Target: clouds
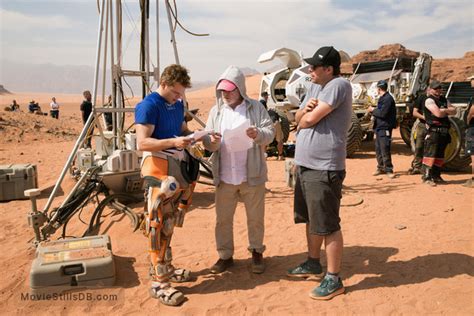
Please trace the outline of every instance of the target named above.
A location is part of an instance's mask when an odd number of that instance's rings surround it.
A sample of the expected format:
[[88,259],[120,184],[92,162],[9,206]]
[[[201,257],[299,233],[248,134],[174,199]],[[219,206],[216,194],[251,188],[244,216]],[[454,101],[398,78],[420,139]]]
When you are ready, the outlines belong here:
[[[232,64],[264,70],[268,67],[257,64],[256,60],[261,53],[280,47],[289,47],[309,57],[319,46],[332,45],[353,55],[363,50],[376,49],[383,44],[400,43],[410,49],[427,52],[437,58],[462,56],[466,51],[474,50],[474,3],[470,0],[432,1],[384,0],[373,1],[331,0],[220,0],[178,0],[178,18],[186,28],[197,33],[210,33],[210,37],[194,37],[178,29],[176,35],[181,62],[191,70],[194,80],[201,81],[214,80],[227,65]],[[97,12],[96,1],[39,1],[5,1],[0,3],[2,46],[13,47],[11,51],[2,48],[2,58],[14,60],[27,59],[34,63],[79,64],[93,65],[97,36]],[[127,1],[124,5],[124,64],[132,68],[138,65],[138,39],[136,27],[139,23],[137,1]],[[160,3],[161,65],[174,62],[173,52],[169,40],[168,23],[162,0]],[[155,13],[155,1],[151,0],[151,56],[156,56]],[[29,43],[37,53],[33,55],[28,49],[25,39],[29,39]],[[56,47],[50,47],[53,41]]]
[[18,32],[42,29],[44,30],[67,29],[72,28],[74,24],[70,18],[60,15],[37,16],[29,14],[25,14],[20,12],[12,11],[0,8],[1,26],[1,32]]

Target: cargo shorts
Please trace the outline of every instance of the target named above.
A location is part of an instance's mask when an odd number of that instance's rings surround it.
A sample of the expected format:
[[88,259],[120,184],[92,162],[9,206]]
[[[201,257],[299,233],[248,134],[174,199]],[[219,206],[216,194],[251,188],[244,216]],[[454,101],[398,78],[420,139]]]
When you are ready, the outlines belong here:
[[315,170],[300,166],[297,166],[294,200],[294,219],[295,223],[305,223],[309,224],[309,233],[323,236],[328,235],[340,230],[340,219],[339,215],[340,203],[342,196],[342,185],[346,174],[345,170],[333,171]]

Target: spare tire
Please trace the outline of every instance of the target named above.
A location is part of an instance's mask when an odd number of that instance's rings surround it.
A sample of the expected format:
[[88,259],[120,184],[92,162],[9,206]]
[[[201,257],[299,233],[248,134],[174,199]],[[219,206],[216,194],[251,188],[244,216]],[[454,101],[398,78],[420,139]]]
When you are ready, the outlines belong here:
[[351,124],[351,125],[347,133],[346,155],[347,157],[351,157],[355,152],[359,150],[363,139],[363,133],[362,128],[356,114],[352,111]]
[[449,117],[451,124],[449,131],[451,137],[451,141],[448,145],[445,151],[445,163],[444,167],[446,170],[457,171],[462,170],[468,167],[471,163],[471,157],[465,153],[465,137],[466,125],[463,120],[455,117]]
[[[445,162],[444,169],[452,171],[457,171],[462,170],[466,168],[470,165],[471,161],[471,157],[465,153],[465,123],[461,120],[457,118],[453,117],[449,117],[451,125],[449,132],[451,137],[451,141],[446,148],[445,153]],[[412,129],[411,136],[411,147],[413,152],[414,152],[416,136],[416,131],[417,125],[421,124],[418,119],[414,124]]]

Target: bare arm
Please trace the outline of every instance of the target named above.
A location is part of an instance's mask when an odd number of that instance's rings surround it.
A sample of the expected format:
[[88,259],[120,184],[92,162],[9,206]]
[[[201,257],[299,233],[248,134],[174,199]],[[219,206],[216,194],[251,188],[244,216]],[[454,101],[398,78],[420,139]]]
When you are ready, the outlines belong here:
[[414,108],[413,111],[413,117],[414,117],[421,120],[425,120],[424,115],[420,112],[418,108]]
[[310,112],[309,112],[302,116],[298,124],[298,129],[301,129],[313,127],[315,125],[322,119],[329,114],[333,110],[331,106],[325,102],[319,101],[318,105]]
[[310,112],[317,106],[318,102],[318,100],[313,98],[311,98],[308,102],[303,109],[298,110],[295,115],[295,120],[297,124],[298,124],[301,119],[306,113]]
[[439,118],[443,118],[447,116],[448,116],[447,109],[440,109],[436,104],[433,99],[429,98],[425,100],[425,107],[435,116]]
[[469,125],[470,120],[474,117],[474,106],[471,106],[471,107],[468,113],[467,118],[467,122]]
[[447,102],[448,108],[446,109],[445,110],[448,115],[455,115],[457,111],[457,109],[453,106],[452,105],[448,100]]
[[137,146],[138,150],[143,151],[159,151],[175,147],[178,148],[183,148],[187,146],[191,143],[191,139],[183,136],[174,138],[162,139],[161,140],[153,138],[151,136],[154,130],[155,126],[150,124],[136,124]]

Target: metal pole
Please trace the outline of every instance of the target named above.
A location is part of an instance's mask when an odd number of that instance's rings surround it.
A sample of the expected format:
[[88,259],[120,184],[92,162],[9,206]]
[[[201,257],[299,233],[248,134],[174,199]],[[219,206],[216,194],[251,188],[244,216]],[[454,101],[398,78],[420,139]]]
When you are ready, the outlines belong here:
[[[392,79],[393,73],[395,69],[398,62],[398,58],[397,57],[391,71],[388,83],[388,90],[390,90],[390,85]],[[388,91],[390,92],[392,91]]]
[[156,65],[157,70],[157,74],[155,78],[156,82],[157,80],[157,84],[159,87],[160,65],[160,45],[159,26],[159,1],[161,0],[156,0],[156,38],[157,58],[157,67]]
[[96,51],[96,66],[94,80],[94,96],[93,111],[87,120],[81,133],[78,139],[75,144],[73,149],[53,189],[45,206],[43,211],[46,215],[48,210],[51,205],[58,190],[76,154],[80,144],[83,140],[91,124],[95,118],[95,99],[97,92],[97,85],[99,69],[100,59],[100,50],[102,38],[102,30],[104,14],[104,0],[102,0],[102,3],[99,21],[98,34],[98,41]]
[[149,21],[150,1],[148,0],[146,2],[146,15],[147,13],[146,20],[146,25],[145,29],[146,33],[145,39],[146,51],[146,77],[147,94],[151,92],[150,77],[150,54],[149,33]]
[[[107,3],[105,15],[106,17],[105,24],[105,31],[104,44],[103,65],[103,69],[102,90],[102,106],[104,105],[105,101],[105,96],[106,78],[107,58],[107,54],[108,40],[107,42],[108,36],[108,31],[109,27],[108,23],[109,17],[109,6],[110,2],[108,0]],[[104,125],[105,123],[105,116],[101,116],[103,117]]]
[[[60,176],[57,181],[44,208],[43,212],[47,212],[62,181],[73,160],[79,146],[82,141],[95,117],[94,112],[89,117],[68,159],[65,166],[64,166]],[[96,53],[96,65],[94,81],[94,103],[97,92],[98,69],[100,60],[100,49],[102,37],[102,28],[104,13],[104,0],[102,0],[102,7],[99,21],[98,36],[98,41]],[[92,107],[95,108],[95,102]]]
[[96,55],[96,66],[94,75],[93,92],[92,96],[93,104],[93,113],[95,116],[95,110],[97,94],[99,77],[100,63],[100,57],[102,42],[103,26],[103,22],[105,10],[105,0],[102,0],[100,19],[99,26],[98,37],[98,41]]
[[177,46],[175,36],[173,29],[172,23],[170,10],[171,10],[168,0],[165,0],[166,8],[168,19],[169,26],[171,35],[171,41],[173,46],[176,64],[180,64],[179,59],[177,48]]
[[95,117],[93,114],[91,114],[85,124],[82,131],[77,140],[70,155],[69,156],[67,161],[57,181],[43,210],[44,214],[46,215],[48,210],[51,205],[56,193],[62,182],[66,173],[70,167],[80,145],[83,141],[88,130]]
[[[114,26],[113,13],[113,4],[112,0],[108,0],[110,3],[110,30],[111,28],[110,39],[111,44],[110,51],[111,69],[110,76],[111,74],[112,96],[112,107],[115,109],[117,106],[116,102],[117,102],[116,94],[117,92],[116,83],[114,80],[115,55],[114,52],[115,47],[114,44],[114,29],[113,24]],[[112,130],[114,136],[117,126],[116,122],[117,118],[117,114],[116,113],[112,113],[112,124],[113,128]],[[113,142],[113,150],[117,149],[115,148],[115,142]]]
[[146,29],[145,31],[146,25],[146,21],[145,23],[146,18],[145,14],[146,8],[146,0],[140,0],[140,14],[141,12],[140,21],[140,43],[139,48],[140,46],[139,57],[139,68],[142,73],[141,80],[141,86],[142,98],[145,98],[146,94],[146,85],[145,78],[143,75],[144,70],[145,72],[146,66],[145,68],[146,59],[145,55],[146,47],[145,48],[146,42]]
[[445,98],[448,98],[454,82],[452,81],[451,81],[445,96]]
[[[121,0],[116,0],[116,14],[117,36],[117,55],[116,70],[121,72],[122,58],[122,11]],[[114,130],[115,142],[114,141],[115,147],[113,148],[119,148],[119,135],[122,124],[122,115],[117,113],[116,116],[116,129]],[[117,108],[121,108],[125,105],[123,103],[122,88],[120,80],[120,75],[118,72],[116,75],[116,79],[118,83],[117,98]]]

